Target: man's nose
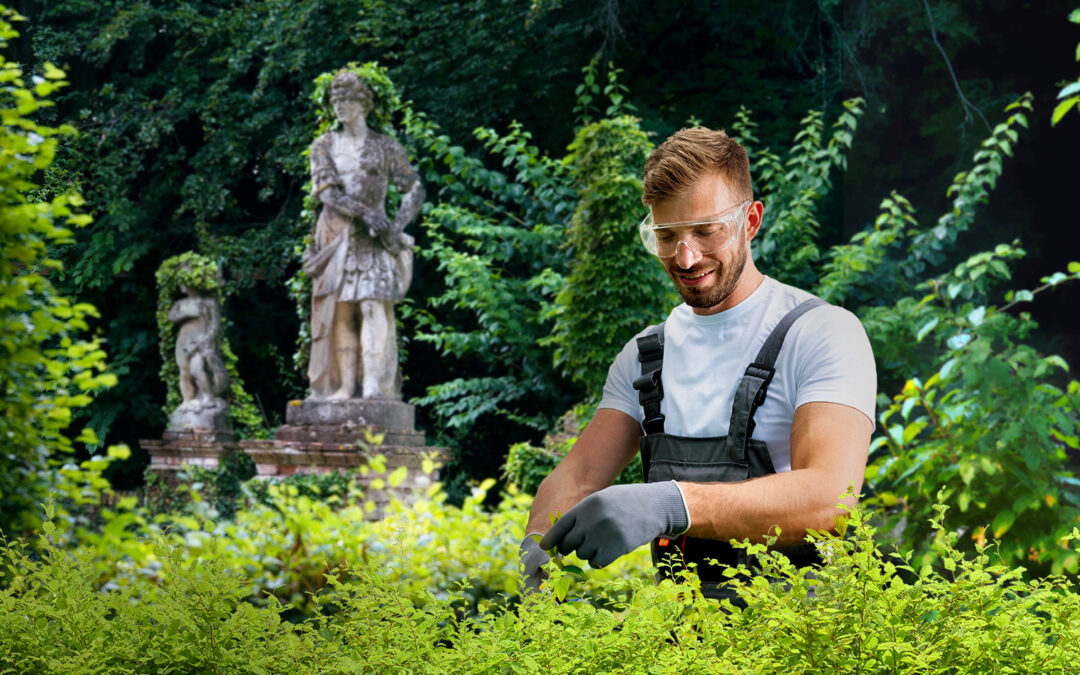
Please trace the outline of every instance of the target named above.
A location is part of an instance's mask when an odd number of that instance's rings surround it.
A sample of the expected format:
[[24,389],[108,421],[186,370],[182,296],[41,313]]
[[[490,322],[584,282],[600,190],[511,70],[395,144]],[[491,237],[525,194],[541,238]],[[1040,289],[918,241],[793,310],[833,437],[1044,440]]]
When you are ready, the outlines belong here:
[[680,240],[676,245],[676,250],[675,257],[677,265],[682,269],[689,269],[702,257],[697,251],[684,240]]

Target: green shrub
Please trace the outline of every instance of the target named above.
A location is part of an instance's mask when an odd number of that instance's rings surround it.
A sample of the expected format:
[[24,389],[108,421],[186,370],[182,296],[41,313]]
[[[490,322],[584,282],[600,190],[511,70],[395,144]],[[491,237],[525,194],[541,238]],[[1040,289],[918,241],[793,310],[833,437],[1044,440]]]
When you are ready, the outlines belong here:
[[[475,486],[460,506],[449,504],[440,484],[431,483],[420,499],[391,500],[381,521],[368,520],[376,506],[367,490],[397,489],[406,476],[404,468],[386,474],[384,460],[377,458],[350,477],[291,477],[281,481],[256,479],[242,486],[242,507],[229,519],[224,518],[217,501],[236,506],[215,490],[219,472],[198,471],[192,475],[207,482],[181,488],[186,494],[178,503],[180,510],[159,512],[136,506],[134,496],[102,511],[103,526],[65,533],[63,539],[83,562],[94,567],[99,584],[112,588],[142,587],[163,575],[154,537],[174,547],[183,562],[193,564],[209,553],[244,574],[248,601],[261,605],[273,597],[290,606],[293,613],[310,616],[316,608],[312,594],[327,585],[326,572],[334,567],[351,568],[358,561],[383,560],[384,569],[399,574],[402,592],[419,600],[427,592],[443,597],[467,582],[469,588],[461,593],[474,609],[481,603],[498,601],[500,594],[516,594],[517,553],[532,498],[515,490],[500,497],[494,512],[483,506],[495,482],[489,479]],[[642,574],[648,566],[648,552],[643,549],[595,575],[595,582]]]
[[[448,567],[461,555],[515,577],[516,548],[487,545],[465,530],[440,530],[424,512],[386,528],[385,551],[354,552],[322,570],[322,583],[311,596],[312,615],[293,624],[282,620],[287,607],[271,597],[261,607],[244,602],[251,588],[227,552],[229,533],[200,541],[201,557],[191,557],[183,540],[159,538],[151,545],[158,571],[128,587],[101,589],[93,561],[55,546],[51,523],[31,551],[25,543],[7,543],[0,550],[0,563],[13,577],[0,592],[0,666],[18,672],[435,672],[492,673],[651,672],[877,672],[938,673],[1070,672],[1080,654],[1076,627],[1080,622],[1080,598],[1073,583],[1059,576],[1025,582],[1021,571],[997,564],[994,545],[983,544],[969,557],[955,550],[956,536],[942,529],[943,506],[932,521],[939,543],[935,565],[918,566],[907,556],[885,555],[859,510],[851,512],[849,537],[816,536],[827,560],[810,580],[779,554],[766,554],[762,545],[743,544],[758,555],[766,575],[743,581],[741,569],[729,571],[746,608],[703,599],[694,576],[655,586],[644,569],[625,573],[629,578],[600,579],[599,572],[587,571],[589,587],[552,565],[548,589],[517,604],[507,597],[475,604],[468,579],[448,590],[438,589],[438,564],[425,579],[410,576],[432,559],[414,560],[435,548]],[[519,499],[512,497],[491,518],[520,522]],[[478,518],[457,522],[457,528],[481,525]],[[1080,530],[1068,536],[1075,547]]]
[[[47,97],[66,84],[64,72],[46,62],[42,74],[25,79],[21,68],[0,55],[0,236],[0,440],[0,529],[11,534],[30,530],[39,522],[41,500],[65,478],[61,473],[64,459],[74,451],[72,440],[65,434],[75,410],[90,404],[93,392],[116,384],[116,376],[105,371],[105,356],[100,338],[87,338],[88,320],[99,315],[91,304],[76,302],[58,292],[51,281],[64,267],[55,257],[56,249],[73,241],[73,229],[90,223],[90,216],[78,212],[84,200],[74,191],[39,200],[29,196],[39,187],[32,181],[52,164],[60,138],[76,134],[68,124],[55,128],[35,123],[33,113],[52,104]],[[0,4],[0,49],[18,35],[9,22],[23,19]],[[76,442],[98,445],[94,430],[87,428],[77,435]]]
[[640,245],[633,228],[645,213],[640,201],[642,189],[642,168],[654,147],[634,117],[624,116],[589,124],[578,131],[564,161],[569,167],[579,200],[565,238],[570,257],[564,288],[557,294],[551,314],[555,319],[552,335],[540,343],[554,345],[554,360],[569,378],[583,385],[588,399],[598,398],[610,364],[624,344],[643,328],[659,321],[679,300],[661,265]]

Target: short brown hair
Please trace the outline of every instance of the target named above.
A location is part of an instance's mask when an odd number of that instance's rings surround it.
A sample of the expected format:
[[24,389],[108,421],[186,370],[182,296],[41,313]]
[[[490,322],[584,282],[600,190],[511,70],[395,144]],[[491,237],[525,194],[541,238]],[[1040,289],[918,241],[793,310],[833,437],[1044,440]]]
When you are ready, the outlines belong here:
[[718,174],[725,180],[737,199],[753,199],[753,191],[746,150],[722,130],[715,131],[704,127],[683,128],[671,136],[660,146],[652,152],[645,165],[644,173],[642,202],[647,206],[679,196],[705,174]]

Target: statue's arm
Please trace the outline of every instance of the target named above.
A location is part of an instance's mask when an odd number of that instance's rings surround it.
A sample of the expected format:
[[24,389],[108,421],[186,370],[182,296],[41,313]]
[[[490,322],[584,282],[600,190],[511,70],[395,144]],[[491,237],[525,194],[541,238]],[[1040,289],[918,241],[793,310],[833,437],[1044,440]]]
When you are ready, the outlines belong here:
[[352,218],[358,218],[366,222],[370,214],[371,210],[345,194],[339,187],[333,186],[326,187],[316,194],[319,200],[323,205],[332,208]]
[[180,322],[188,319],[199,318],[200,314],[198,304],[189,298],[185,298],[176,302],[169,310],[167,317],[171,322]]
[[343,189],[343,185],[331,156],[329,135],[322,135],[313,142],[310,149],[310,162],[312,193],[323,205],[331,208],[349,217],[367,220],[371,210],[346,194]]
[[393,152],[389,153],[390,159],[390,174],[395,186],[402,194],[402,199],[394,220],[393,227],[393,232],[402,232],[421,210],[425,196],[425,192],[419,176],[415,169],[409,164],[407,154],[402,146],[394,142]]

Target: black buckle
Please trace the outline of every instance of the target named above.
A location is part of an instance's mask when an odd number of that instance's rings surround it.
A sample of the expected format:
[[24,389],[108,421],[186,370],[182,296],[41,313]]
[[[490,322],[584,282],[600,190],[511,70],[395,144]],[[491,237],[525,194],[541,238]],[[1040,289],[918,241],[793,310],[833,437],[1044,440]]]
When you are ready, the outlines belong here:
[[760,406],[764,404],[766,397],[768,387],[775,373],[775,369],[755,363],[751,363],[747,368],[745,372],[746,376],[757,378],[762,380],[762,384],[756,393],[754,401],[754,406]]
[[642,422],[642,426],[647,436],[655,433],[662,432],[666,418],[663,414],[659,414],[655,417],[647,419]]
[[663,354],[663,345],[660,341],[659,336],[655,333],[651,333],[637,339],[638,353],[638,362],[644,363],[662,358]]
[[659,391],[661,384],[661,375],[662,371],[656,370],[641,375],[634,380],[632,385],[634,389],[639,391],[643,396],[647,389],[653,389]]

